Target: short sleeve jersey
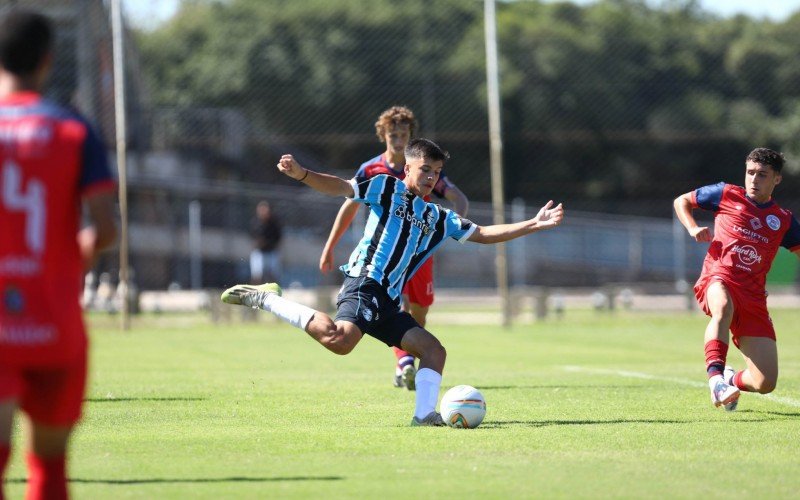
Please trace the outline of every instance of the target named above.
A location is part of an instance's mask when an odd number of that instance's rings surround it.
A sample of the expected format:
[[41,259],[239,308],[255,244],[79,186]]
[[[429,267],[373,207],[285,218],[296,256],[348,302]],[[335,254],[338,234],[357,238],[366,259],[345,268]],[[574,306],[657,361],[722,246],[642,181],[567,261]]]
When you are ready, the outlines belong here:
[[363,237],[346,264],[341,267],[343,272],[351,277],[367,276],[382,284],[392,299],[398,300],[404,285],[424,261],[428,259],[448,237],[464,243],[478,226],[467,219],[462,218],[450,210],[426,201],[410,192],[398,178],[383,173],[370,178],[356,177],[350,181],[354,190],[353,200],[367,204],[370,211]]
[[101,141],[84,119],[75,113],[42,99],[37,93],[19,92],[0,100],[0,247],[0,363],[10,358],[20,362],[27,357],[43,364],[68,358],[86,343],[79,298],[82,288],[83,266],[77,241],[80,219],[81,198],[99,191],[113,190],[115,186]]
[[781,245],[792,251],[800,249],[800,225],[790,211],[781,208],[772,200],[759,205],[747,197],[743,187],[722,183],[702,187],[694,191],[692,198],[693,206],[714,212],[715,216],[714,236],[704,261],[701,280],[709,276],[717,276],[746,293],[763,296],[767,274]]
[[[383,153],[382,154],[362,164],[356,172],[355,177],[368,179],[376,175],[383,174],[390,175],[403,181],[405,174],[403,167],[399,170],[393,169]],[[431,192],[439,198],[445,198],[446,190],[454,186],[442,170],[439,179]],[[425,197],[425,201],[430,201],[430,197]]]

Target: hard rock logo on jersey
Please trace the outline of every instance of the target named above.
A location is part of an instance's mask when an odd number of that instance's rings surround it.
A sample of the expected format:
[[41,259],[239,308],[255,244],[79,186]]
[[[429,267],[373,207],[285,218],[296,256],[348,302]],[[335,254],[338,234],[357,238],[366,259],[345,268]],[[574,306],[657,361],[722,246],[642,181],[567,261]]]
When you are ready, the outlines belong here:
[[776,231],[780,229],[781,225],[780,219],[776,216],[771,214],[767,216],[766,221],[767,224],[771,229]]
[[431,230],[431,225],[427,222],[416,218],[413,213],[408,213],[407,209],[405,204],[398,206],[394,213],[394,216],[404,219],[408,221],[413,225],[421,229],[424,235],[427,235]]
[[756,263],[761,263],[762,259],[760,255],[753,246],[749,245],[740,246],[735,244],[731,250],[731,251],[737,254],[742,263],[746,265],[752,265]]

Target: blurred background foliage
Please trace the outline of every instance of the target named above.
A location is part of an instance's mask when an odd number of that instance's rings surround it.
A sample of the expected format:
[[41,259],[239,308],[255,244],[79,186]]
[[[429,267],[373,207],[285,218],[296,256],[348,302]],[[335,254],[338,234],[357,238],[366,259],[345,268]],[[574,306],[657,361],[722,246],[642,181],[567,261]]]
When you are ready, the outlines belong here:
[[[695,1],[669,1],[656,8],[640,0],[607,0],[586,6],[528,1],[497,3],[507,197],[534,200],[556,196],[578,209],[670,216],[669,199],[696,186],[721,180],[742,183],[743,157],[755,146],[770,146],[788,153],[790,173],[798,173],[800,145],[800,14],[780,23],[740,16],[724,20],[704,12]],[[371,127],[380,111],[393,104],[407,104],[419,114],[420,134],[440,141],[454,156],[448,173],[473,200],[489,199],[483,8],[482,1],[360,0],[242,0],[220,1],[188,0],[166,23],[136,32],[145,80],[154,108],[233,107],[245,113],[251,131],[248,157],[234,169],[233,177],[254,181],[283,182],[271,167],[279,152],[301,149],[324,166],[349,172],[380,150]],[[787,197],[797,192],[798,182],[788,177],[781,189]]]

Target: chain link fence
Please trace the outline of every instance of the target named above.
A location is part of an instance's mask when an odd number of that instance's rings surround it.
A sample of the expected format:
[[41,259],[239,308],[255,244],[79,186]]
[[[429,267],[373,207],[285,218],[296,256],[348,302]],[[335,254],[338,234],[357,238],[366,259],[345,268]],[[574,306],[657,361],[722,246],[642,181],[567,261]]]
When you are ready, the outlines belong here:
[[[420,123],[417,135],[434,139],[452,153],[445,172],[471,200],[469,217],[479,223],[491,223],[483,6],[478,0],[338,0],[238,0],[222,1],[186,0],[170,20],[127,26],[126,42],[131,266],[141,289],[220,287],[248,279],[248,255],[254,244],[248,230],[258,201],[268,199],[284,227],[281,281],[306,287],[337,284],[340,277],[320,274],[317,261],[341,200],[326,198],[285,178],[274,167],[281,153],[291,152],[306,166],[350,178],[360,164],[384,151],[372,125],[383,110],[398,103],[413,108]],[[531,216],[548,198],[565,202],[569,219],[556,231],[534,235],[509,245],[513,285],[595,286],[610,282],[669,282],[696,277],[705,249],[674,228],[671,200],[680,193],[720,180],[742,184],[744,156],[756,145],[785,150],[790,162],[776,197],[788,208],[800,212],[800,120],[800,15],[779,23],[746,18],[720,19],[700,10],[695,2],[665,2],[662,7],[635,0],[604,0],[588,6],[530,1],[497,3],[505,169],[507,220]],[[57,21],[57,60],[48,95],[74,105],[96,122],[110,146],[114,144],[112,51],[107,2],[100,0],[18,0],[14,5],[41,9]],[[450,243],[436,256],[437,287],[494,286],[494,248]],[[336,250],[337,263],[344,263],[363,223],[360,218]],[[108,254],[97,270],[117,273],[117,257]],[[789,265],[780,278],[792,283],[797,271]]]

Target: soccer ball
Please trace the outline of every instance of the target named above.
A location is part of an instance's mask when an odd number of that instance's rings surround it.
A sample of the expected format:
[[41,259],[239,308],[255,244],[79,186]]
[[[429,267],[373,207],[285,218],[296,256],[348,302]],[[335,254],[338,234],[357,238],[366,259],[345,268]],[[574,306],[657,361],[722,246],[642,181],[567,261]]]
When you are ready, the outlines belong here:
[[475,428],[483,421],[486,411],[486,403],[481,393],[474,387],[467,385],[458,385],[448,390],[443,396],[440,405],[440,412],[444,421],[450,426],[456,428]]

